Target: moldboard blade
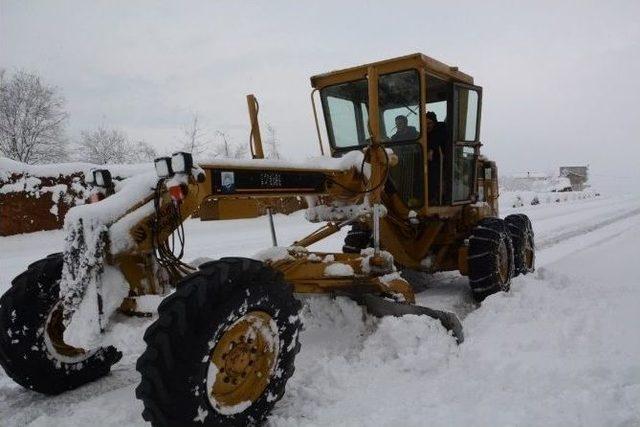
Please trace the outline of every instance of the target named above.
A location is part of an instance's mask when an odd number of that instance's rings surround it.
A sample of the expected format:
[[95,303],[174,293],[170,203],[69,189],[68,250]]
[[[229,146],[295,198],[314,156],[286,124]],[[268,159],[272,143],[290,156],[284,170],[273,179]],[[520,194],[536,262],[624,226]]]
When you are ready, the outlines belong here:
[[369,312],[376,317],[390,316],[398,317],[409,314],[418,315],[426,315],[440,321],[443,326],[452,333],[459,345],[465,340],[461,323],[454,313],[437,310],[422,306],[404,303],[394,302],[372,294],[364,294],[361,299]]

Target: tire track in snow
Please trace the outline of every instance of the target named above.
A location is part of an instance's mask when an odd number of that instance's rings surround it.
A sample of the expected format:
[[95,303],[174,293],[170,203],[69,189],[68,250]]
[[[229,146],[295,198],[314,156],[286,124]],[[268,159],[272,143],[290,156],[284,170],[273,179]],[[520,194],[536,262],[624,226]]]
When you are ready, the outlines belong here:
[[592,232],[612,224],[640,214],[640,208],[634,209],[598,222],[582,226],[575,229],[564,232],[560,234],[544,238],[540,241],[536,241],[536,250],[543,250],[570,239],[576,237]]
[[[573,227],[569,224],[559,224],[553,228],[543,229],[541,238],[536,238],[537,267],[541,267],[550,259],[555,261],[576,251],[584,249],[593,245],[592,239],[585,239],[584,243],[578,239],[572,244],[572,252],[561,251],[563,255],[551,254],[554,248],[572,239],[586,235],[630,218],[640,215],[640,199],[635,199],[632,206],[626,206],[627,210],[612,216],[610,212],[599,212],[603,207],[602,203],[592,207],[587,211],[594,211],[595,215],[578,220],[579,227]],[[463,322],[467,315],[475,311],[480,307],[473,299],[468,287],[467,277],[461,275],[457,272],[445,272],[432,275],[426,275],[421,279],[423,287],[426,283],[427,288],[416,294],[417,303],[431,308],[454,312]],[[620,235],[620,230],[612,230],[605,235],[612,236]],[[581,210],[572,214],[585,213],[585,211]],[[557,233],[558,228],[564,229],[564,231]],[[536,217],[531,219],[536,222]],[[520,281],[520,277],[514,280]],[[601,219],[603,215],[606,219]]]

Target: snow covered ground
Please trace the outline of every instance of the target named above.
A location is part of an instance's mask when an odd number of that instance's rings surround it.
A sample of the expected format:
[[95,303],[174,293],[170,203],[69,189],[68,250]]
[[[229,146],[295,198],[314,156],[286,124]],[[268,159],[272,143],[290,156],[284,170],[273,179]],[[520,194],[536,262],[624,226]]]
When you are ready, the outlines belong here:
[[[491,296],[479,307],[472,302],[465,279],[451,272],[423,278],[428,288],[417,296],[421,304],[455,311],[463,320],[466,340],[460,347],[430,318],[411,316],[378,320],[363,317],[362,309],[348,300],[313,297],[305,298],[305,328],[293,378],[269,420],[271,426],[353,426],[390,425],[417,426],[529,426],[640,426],[640,282],[635,267],[637,247],[640,241],[640,196],[602,197],[502,210],[503,216],[516,211],[531,215],[539,249],[536,274],[514,279],[511,293]],[[142,335],[149,320],[122,318],[112,324],[108,336],[126,355],[107,378],[57,397],[46,397],[24,390],[0,372],[0,424],[4,426],[103,426],[144,425],[134,391],[139,379],[134,364],[143,347]],[[248,256],[271,244],[266,218],[217,222],[187,221],[187,259],[241,255]],[[61,230],[0,238],[0,293],[32,261],[63,248]],[[281,245],[285,245],[315,228],[299,214],[275,217]],[[340,248],[342,234],[316,247],[328,250]]]

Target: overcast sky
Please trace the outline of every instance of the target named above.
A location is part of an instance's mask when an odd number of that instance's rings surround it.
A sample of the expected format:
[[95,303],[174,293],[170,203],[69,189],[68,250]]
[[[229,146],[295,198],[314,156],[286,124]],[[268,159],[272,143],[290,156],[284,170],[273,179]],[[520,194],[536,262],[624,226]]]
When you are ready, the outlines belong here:
[[175,145],[192,113],[197,111],[212,138],[216,129],[230,132],[236,142],[247,143],[248,131],[245,94],[255,92],[261,103],[261,122],[270,122],[277,130],[286,157],[301,158],[318,153],[309,95],[312,74],[420,51],[471,74],[484,89],[482,136],[485,153],[499,162],[501,173],[535,170],[549,171],[561,164],[590,164],[593,179],[628,189],[640,183],[640,1],[431,2],[417,1],[358,2],[354,1],[201,1],[0,1],[0,66],[11,72],[20,69],[38,72],[46,81],[59,87],[67,100],[70,138],[76,138],[80,130],[103,125],[120,128],[136,139],[143,139],[164,151]]

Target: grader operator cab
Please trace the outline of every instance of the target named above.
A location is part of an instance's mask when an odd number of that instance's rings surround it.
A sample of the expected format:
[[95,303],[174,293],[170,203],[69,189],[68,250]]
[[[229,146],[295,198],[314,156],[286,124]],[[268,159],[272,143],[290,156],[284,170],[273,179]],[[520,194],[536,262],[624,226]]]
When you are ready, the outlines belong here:
[[[223,160],[196,165],[187,152],[155,160],[157,174],[132,177],[116,188],[99,170],[95,181],[116,192],[101,201],[72,209],[65,219],[66,240],[64,251],[31,264],[0,300],[0,363],[10,377],[25,387],[46,394],[59,394],[105,375],[123,355],[112,346],[98,346],[115,311],[132,315],[150,315],[143,300],[151,295],[163,296],[157,319],[145,332],[146,349],[136,364],[142,380],[135,393],[144,405],[143,418],[155,425],[249,425],[261,423],[282,396],[300,346],[299,296],[309,292],[352,298],[374,316],[416,314],[435,317],[462,343],[462,326],[454,314],[415,305],[415,292],[401,274],[405,268],[427,272],[458,270],[469,277],[471,291],[478,301],[493,293],[508,290],[512,275],[534,271],[533,231],[526,215],[512,215],[498,219],[497,166],[480,154],[480,119],[482,91],[469,76],[421,53],[313,76],[311,96],[322,157],[299,163],[263,160],[255,98],[248,96],[254,159],[245,161]],[[285,247],[274,246],[248,258],[224,258],[193,267],[182,260],[185,238],[182,223],[207,200],[233,200],[237,203],[259,200],[268,205],[274,197],[305,196],[308,221],[322,223],[318,230]],[[313,251],[310,246],[348,226],[349,230],[342,251],[333,253]],[[325,156],[320,123],[324,122],[331,156]],[[319,99],[323,115],[318,117],[316,103]]]
[[[340,71],[312,78],[312,84],[320,91],[329,140],[334,155],[361,148],[369,143],[374,128],[378,139],[397,154],[399,165],[391,169],[391,190],[407,208],[418,210],[431,206],[459,204],[475,200],[474,170],[480,146],[479,139],[481,88],[473,85],[473,78],[422,55],[416,55],[373,65],[377,89],[370,95],[368,82],[372,82],[374,74],[367,78],[369,68]],[[430,128],[427,112],[436,120]],[[486,163],[488,168],[495,167],[490,163]],[[373,116],[370,123],[369,113]]]

